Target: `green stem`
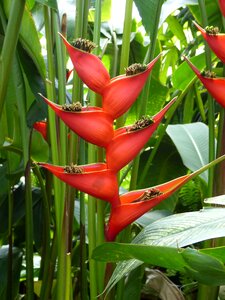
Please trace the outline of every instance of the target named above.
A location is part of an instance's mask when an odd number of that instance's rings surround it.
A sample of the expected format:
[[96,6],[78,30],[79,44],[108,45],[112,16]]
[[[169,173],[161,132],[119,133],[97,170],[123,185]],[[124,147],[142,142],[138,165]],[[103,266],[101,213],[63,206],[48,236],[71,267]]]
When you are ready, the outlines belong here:
[[[1,117],[6,97],[6,93],[8,85],[8,80],[10,75],[12,63],[16,48],[19,35],[20,25],[21,25],[23,13],[25,5],[25,0],[13,0],[11,6],[8,23],[6,30],[4,41],[0,58],[0,83],[1,81],[0,88],[0,120]],[[0,7],[1,11],[2,9],[1,5]]]
[[[80,275],[81,281],[80,285],[81,285],[80,291],[82,299],[87,300],[88,298],[88,292],[87,271],[87,266],[86,261],[87,257],[86,248],[86,238],[85,223],[86,219],[85,202],[85,197],[84,193],[80,192],[80,252],[80,270],[81,274]],[[75,29],[75,38],[83,37],[86,36],[87,26],[87,21],[83,20],[85,19],[84,14],[86,15],[86,11],[87,1],[77,0],[76,3]],[[76,72],[74,72],[73,81],[72,97],[72,101],[75,102],[78,100],[80,100],[84,106],[84,103],[82,102],[83,96],[83,84]],[[79,138],[79,152],[77,148],[75,153],[80,153],[75,157],[74,156],[75,161],[78,161],[78,155],[79,157],[79,164],[86,164],[85,141]],[[71,134],[71,145],[78,145],[78,139],[75,134]],[[72,161],[72,156],[75,152],[70,147],[71,159]]]
[[[124,73],[124,69],[128,66],[129,62],[130,44],[131,29],[132,21],[132,16],[133,0],[126,0],[125,15],[123,30],[123,34],[122,45],[120,63],[120,68],[119,73],[122,74]],[[125,114],[116,120],[116,128],[122,127],[124,125],[126,117],[126,114]]]
[[[155,51],[157,39],[158,29],[161,11],[163,0],[159,0],[158,2],[155,21],[155,29],[157,30],[152,31],[151,42],[149,49],[146,56],[144,64],[146,61],[150,61],[153,59]],[[141,96],[141,101],[140,106],[139,117],[146,114],[147,108],[147,104],[150,86],[151,78],[151,74],[150,74]],[[130,189],[132,190],[136,188],[138,175],[139,163],[140,159],[140,155],[138,155],[135,159],[133,165],[131,174]]]
[[[13,300],[12,289],[13,291],[13,227],[12,229],[13,223],[13,199],[12,188],[10,184],[10,181],[8,181],[8,246],[9,244],[8,251],[8,259],[7,286],[7,299],[12,300]],[[8,161],[7,169],[7,173],[10,174],[11,173],[10,168],[10,163],[9,159],[10,153],[7,153],[7,163]]]
[[[215,124],[214,117],[214,103],[212,97],[208,93],[208,116],[209,138],[209,161],[211,162],[215,157],[215,137],[214,128]],[[197,299],[199,300],[204,299],[216,300],[218,296],[218,288],[216,287],[207,286],[203,285],[199,285],[198,295]],[[206,27],[208,24],[207,13],[206,11],[205,0],[198,0],[199,3],[202,20],[203,27]],[[209,197],[213,195],[214,173],[214,168],[211,168],[208,173],[209,177],[208,178],[208,195]],[[211,70],[211,55],[209,47],[205,41],[205,56],[207,69]],[[208,242],[205,242],[203,246],[208,247]]]
[[[214,117],[214,103],[212,98],[209,94],[208,97],[208,115],[209,135],[209,161],[212,161],[215,157],[215,137],[214,128],[215,124]],[[207,12],[206,14],[205,0],[199,0],[200,12],[201,12],[202,20],[203,27],[206,27],[208,25]],[[212,196],[213,192],[214,171],[212,168],[209,172],[208,187],[208,197]],[[206,63],[207,69],[211,70],[211,55],[209,47],[207,43],[205,41],[205,53]]]
[[[66,77],[66,70],[64,54],[64,46],[61,39],[58,34],[60,30],[59,22],[58,18],[59,18],[58,14],[56,10],[52,10],[52,14],[53,28],[55,40],[56,48],[57,65],[58,85],[58,103],[62,105],[63,104],[65,103],[66,95],[65,89]],[[60,152],[59,161],[61,165],[65,165],[66,163],[67,138],[66,127],[64,123],[60,120],[59,119],[60,131]]]
[[[34,299],[33,275],[33,208],[32,199],[31,178],[31,162],[30,158],[28,158],[25,169],[25,207],[26,237],[26,289],[27,287],[26,295],[26,299],[30,300]],[[32,130],[30,133],[28,150],[30,156],[31,143],[32,135]]]
[[[43,274],[48,273],[47,269],[48,270],[50,262],[50,214],[49,203],[45,187],[42,176],[40,172],[40,169],[35,165],[33,168],[33,172],[37,178],[42,192],[43,198],[43,237],[42,252],[41,265],[39,279],[43,279]],[[45,290],[47,283],[42,281],[42,285]]]

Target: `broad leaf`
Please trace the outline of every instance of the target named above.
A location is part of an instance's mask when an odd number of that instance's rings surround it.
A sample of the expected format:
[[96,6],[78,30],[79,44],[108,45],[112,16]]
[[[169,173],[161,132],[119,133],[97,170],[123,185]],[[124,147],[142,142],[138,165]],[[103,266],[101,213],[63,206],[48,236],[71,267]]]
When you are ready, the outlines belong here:
[[107,243],[99,246],[93,252],[93,258],[97,260],[111,262],[117,262],[121,260],[128,260],[134,258],[149,264],[178,271],[184,273],[187,275],[191,274],[193,278],[204,284],[217,285],[223,284],[225,277],[225,269],[223,263],[217,259],[208,255],[201,253],[197,250],[189,248],[184,249],[180,249],[176,247],[172,247],[152,246],[111,243]]
[[[168,134],[174,143],[180,155],[185,166],[192,171],[194,171],[207,164],[208,160],[209,153],[208,155],[209,131],[207,126],[203,123],[197,122],[198,123],[185,124],[169,125],[166,130]],[[207,182],[208,180],[208,175],[207,171],[199,175]]]
[[[199,211],[177,214],[163,218],[145,227],[135,238],[131,243],[136,244],[161,246],[178,247],[184,247],[201,241],[224,236],[225,228],[225,209],[219,208],[208,208]],[[111,289],[120,279],[132,270],[142,264],[142,262],[135,259],[119,263],[114,272],[107,286],[107,289]]]

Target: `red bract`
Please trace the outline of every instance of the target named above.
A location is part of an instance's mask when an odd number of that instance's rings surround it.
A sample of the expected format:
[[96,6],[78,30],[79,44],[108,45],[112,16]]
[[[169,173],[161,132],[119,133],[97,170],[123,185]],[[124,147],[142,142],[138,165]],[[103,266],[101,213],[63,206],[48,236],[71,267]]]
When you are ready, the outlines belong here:
[[192,178],[194,174],[190,174],[175,179],[166,183],[150,188],[134,191],[129,192],[121,196],[120,199],[121,204],[118,206],[112,207],[109,222],[106,229],[106,237],[108,241],[113,241],[119,232],[123,230],[127,226],[133,222],[138,218],[151,209],[170,196],[179,188]]
[[225,17],[225,0],[219,0],[219,3],[220,9],[224,17]]
[[162,55],[159,55],[147,65],[146,70],[134,75],[121,75],[112,79],[110,82],[103,90],[102,97],[103,95],[103,110],[107,112],[112,115],[113,119],[116,119],[128,110],[134,102],[140,93],[153,67],[160,57]]
[[101,61],[97,56],[87,52],[83,51],[72,46],[64,37],[64,36],[59,33],[66,47],[75,69],[78,75],[85,84],[91,89],[95,92],[101,94],[104,87],[109,83],[110,79],[109,73],[108,72]]
[[48,170],[56,176],[61,180],[75,188],[80,190],[97,198],[110,202],[113,206],[118,205],[119,201],[117,177],[115,173],[110,170],[106,168],[106,164],[102,163],[98,163],[94,164],[77,166],[73,165],[64,167],[60,166],[56,166],[46,163],[38,163],[43,167]]
[[194,23],[197,28],[198,28],[201,33],[203,37],[207,42],[209,46],[219,59],[224,63],[225,63],[225,34],[221,34],[219,33],[215,34],[207,33],[205,29],[204,29],[199,25],[195,22]]
[[225,107],[225,78],[210,78],[202,75],[202,74],[185,56],[184,58],[203,84],[212,96],[221,106]]
[[101,147],[106,147],[112,138],[114,133],[113,128],[113,120],[111,116],[105,112],[101,108],[95,107],[82,107],[82,111],[67,111],[62,109],[62,106],[56,104],[52,102],[46,98],[42,96],[45,101],[68,126],[72,130],[85,140]]
[[173,99],[170,103],[165,106],[159,113],[152,117],[152,123],[146,127],[139,129],[135,130],[131,130],[132,126],[129,126],[121,128],[116,131],[112,140],[106,148],[106,159],[108,168],[117,172],[134,158],[144,146],[150,138],[160,123],[163,118],[165,114],[176,99]]
[[41,121],[39,122],[35,122],[33,126],[33,128],[39,132],[40,132],[40,133],[47,142],[47,122],[45,121]]

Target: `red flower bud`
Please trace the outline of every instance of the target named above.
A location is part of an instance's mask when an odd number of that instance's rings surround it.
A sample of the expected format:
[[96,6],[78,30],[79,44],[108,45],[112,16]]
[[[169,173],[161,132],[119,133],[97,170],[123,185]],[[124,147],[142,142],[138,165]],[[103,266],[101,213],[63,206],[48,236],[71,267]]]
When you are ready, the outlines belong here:
[[47,142],[47,122],[45,121],[38,121],[40,122],[35,122],[33,126],[33,128],[39,132],[40,132],[40,133]]
[[208,91],[212,96],[221,106],[225,107],[225,78],[212,78],[204,76],[186,57],[184,57],[184,58],[203,84]]
[[68,104],[68,111],[65,104],[65,110],[61,106],[54,103],[42,96],[45,101],[56,113],[65,123],[72,130],[85,140],[101,147],[105,147],[111,140],[114,134],[113,127],[113,120],[111,116],[103,111],[101,108],[95,107],[81,107],[80,110],[75,110],[71,111]]
[[215,33],[216,34],[207,33],[205,29],[204,29],[199,25],[195,22],[194,23],[195,25],[201,33],[203,37],[207,42],[209,46],[219,59],[224,63],[225,63],[225,34]]
[[118,188],[117,177],[115,173],[110,170],[106,169],[106,164],[100,163],[85,165],[78,166],[74,165],[62,167],[63,166],[55,166],[50,164],[44,163],[40,163],[38,164],[47,169],[61,180],[75,188],[80,190],[102,200],[110,202],[113,206],[118,205],[119,201]]
[[[106,155],[107,167],[112,170],[116,172],[122,168],[128,163],[135,158],[135,157],[144,146],[150,138],[160,123],[164,116],[167,111],[170,107],[175,101],[177,99],[174,99],[169,103],[158,113],[152,117],[150,124],[143,128],[138,129],[138,124],[133,126],[129,126],[121,128],[115,131],[114,137],[111,141],[106,148]],[[140,126],[142,126],[142,120],[141,119]],[[143,123],[145,123],[145,120],[143,120]],[[134,126],[134,130],[132,129]]]
[[121,75],[112,79],[110,82],[103,90],[102,97],[103,95],[103,110],[107,112],[112,115],[113,119],[116,119],[129,109],[136,99],[140,93],[153,67],[160,57],[162,55],[160,54],[148,64],[145,68],[145,70],[133,75]]
[[175,179],[166,183],[150,188],[128,192],[120,197],[121,205],[112,207],[109,222],[106,229],[106,237],[108,241],[113,241],[119,232],[123,230],[127,226],[143,215],[145,213],[173,194],[174,192],[188,181],[194,176],[190,174]]

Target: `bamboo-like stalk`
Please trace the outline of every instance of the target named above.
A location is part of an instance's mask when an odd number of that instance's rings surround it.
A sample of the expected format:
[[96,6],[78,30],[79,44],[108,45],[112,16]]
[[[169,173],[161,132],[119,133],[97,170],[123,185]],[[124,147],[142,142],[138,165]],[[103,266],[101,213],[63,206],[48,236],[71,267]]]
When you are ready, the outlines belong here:
[[[144,63],[153,59],[155,51],[157,39],[158,29],[161,11],[162,5],[164,1],[163,0],[159,0],[157,5],[157,9],[155,23],[155,29],[157,30],[152,31],[151,42],[150,46],[145,59]],[[147,106],[147,101],[149,93],[150,84],[151,80],[151,74],[150,74],[143,91],[141,95],[140,109],[139,113],[139,117],[146,114]],[[135,159],[133,165],[131,174],[130,189],[132,190],[136,188],[138,173],[139,163],[140,159],[140,155],[138,155]]]
[[[215,124],[214,115],[214,103],[212,98],[211,95],[208,95],[208,116],[209,138],[209,162],[213,161],[215,158],[215,135],[214,128]],[[199,300],[204,300],[208,299],[212,300],[216,300],[218,296],[218,287],[214,287],[203,285],[200,284],[199,286],[197,298]],[[202,24],[204,28],[208,25],[208,21],[206,9],[205,4],[205,0],[200,0],[198,1],[199,5],[202,19]],[[208,195],[210,198],[213,194],[214,178],[214,168],[210,168],[208,174]],[[205,41],[205,56],[207,69],[211,70],[211,55],[209,47]],[[208,247],[209,242],[205,242],[203,246]]]
[[[89,255],[89,263],[90,285],[90,299],[94,299],[97,298],[98,292],[98,286],[101,280],[99,277],[102,277],[102,271],[98,267],[99,276],[96,275],[97,263],[92,258],[92,252],[97,245],[96,218],[96,208],[97,200],[91,196],[88,196],[88,237],[89,241],[88,245]],[[98,45],[100,40],[101,13],[101,0],[96,0],[95,5],[95,16],[94,25],[93,42]],[[96,162],[97,158],[97,147],[89,144],[88,147],[88,163]],[[96,105],[96,96],[94,92],[90,91],[90,105]],[[99,50],[95,48],[95,54],[97,54]],[[100,222],[99,219],[100,215],[98,215],[98,222]],[[98,234],[102,235],[102,232],[98,232]],[[102,204],[97,204],[100,205]]]
[[[124,73],[124,69],[129,66],[130,43],[131,30],[132,20],[132,16],[133,0],[126,0],[125,12],[125,16],[123,28],[123,32],[122,45],[120,61],[120,66],[119,73],[122,74]],[[122,127],[123,126],[125,122],[126,114],[125,114],[116,120],[116,128]]]

